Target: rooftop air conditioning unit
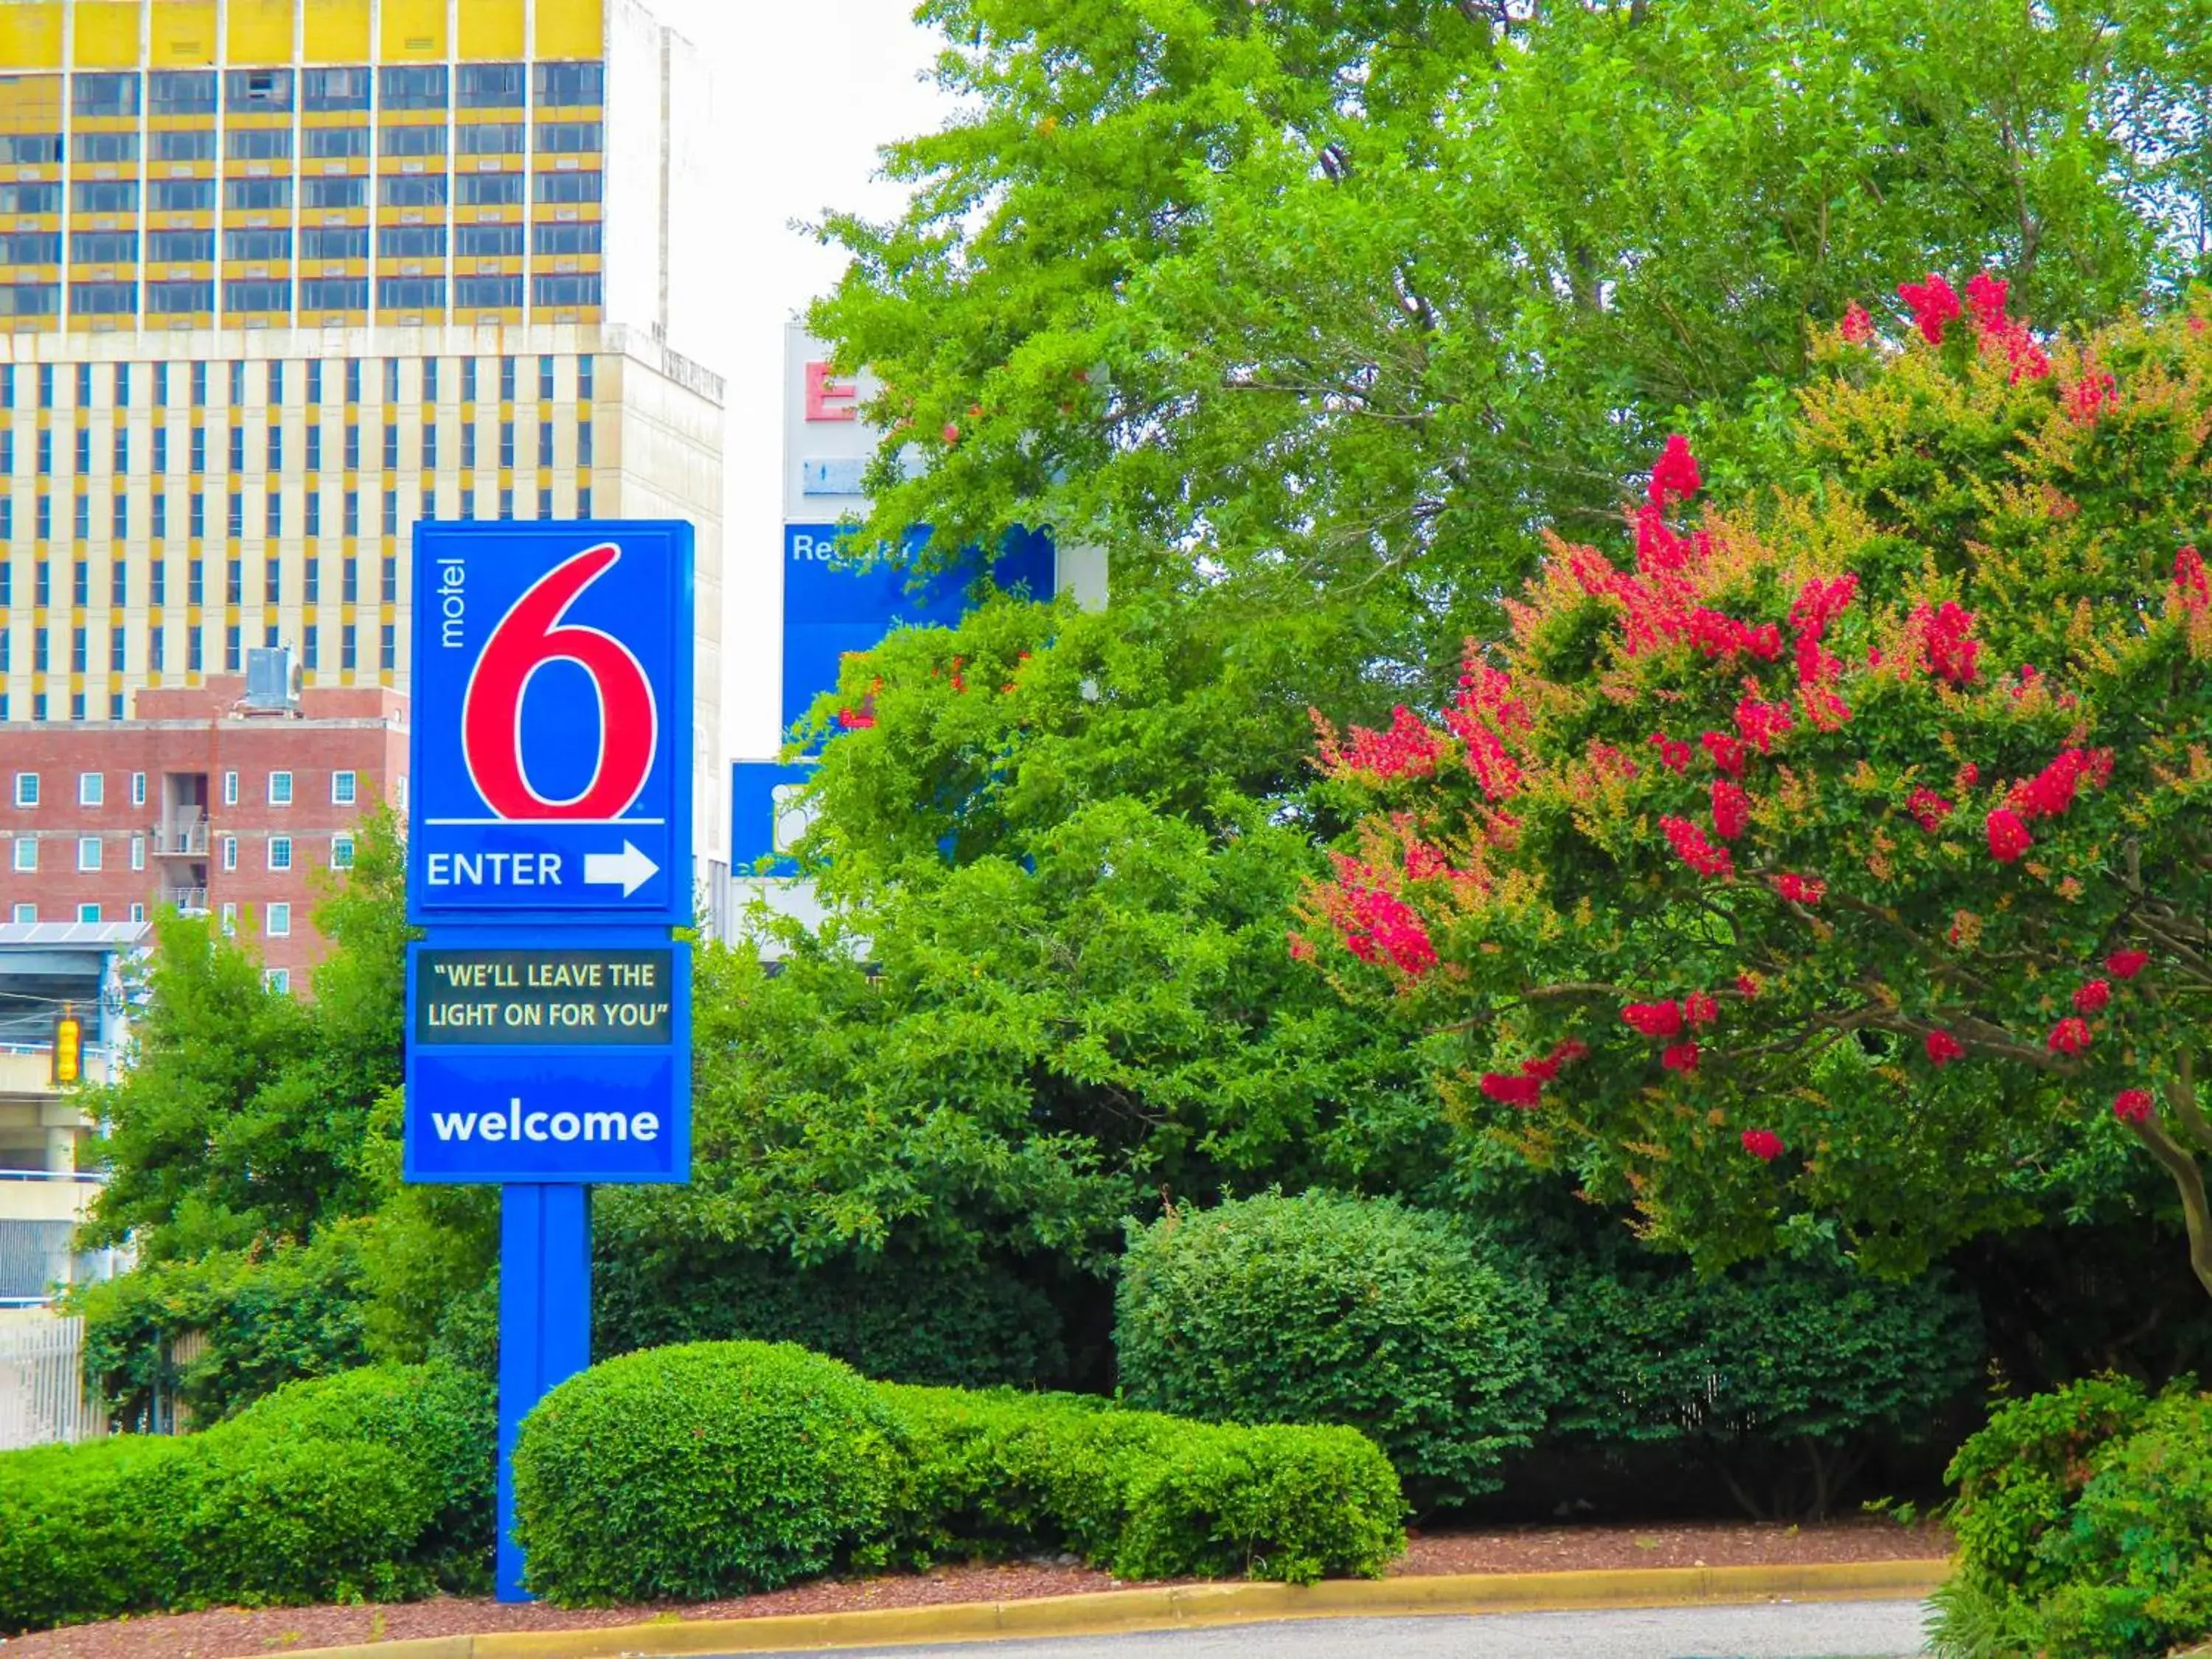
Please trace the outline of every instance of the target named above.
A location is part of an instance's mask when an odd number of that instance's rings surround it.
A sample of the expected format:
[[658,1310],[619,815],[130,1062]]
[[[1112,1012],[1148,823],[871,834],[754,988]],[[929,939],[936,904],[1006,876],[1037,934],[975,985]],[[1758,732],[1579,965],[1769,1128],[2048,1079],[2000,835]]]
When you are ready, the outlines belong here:
[[246,653],[246,687],[244,702],[247,709],[259,711],[296,711],[301,701],[301,672],[289,647],[250,648]]

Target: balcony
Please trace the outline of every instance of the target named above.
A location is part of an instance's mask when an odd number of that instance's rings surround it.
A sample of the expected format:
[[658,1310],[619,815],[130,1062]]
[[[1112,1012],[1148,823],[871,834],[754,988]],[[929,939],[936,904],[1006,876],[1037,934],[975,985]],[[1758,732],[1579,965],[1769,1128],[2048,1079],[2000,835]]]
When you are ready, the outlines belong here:
[[205,857],[208,854],[210,837],[208,819],[201,817],[166,822],[157,824],[153,832],[153,850],[159,857]]
[[208,889],[204,886],[191,887],[169,887],[162,890],[162,900],[185,915],[205,915],[208,911]]

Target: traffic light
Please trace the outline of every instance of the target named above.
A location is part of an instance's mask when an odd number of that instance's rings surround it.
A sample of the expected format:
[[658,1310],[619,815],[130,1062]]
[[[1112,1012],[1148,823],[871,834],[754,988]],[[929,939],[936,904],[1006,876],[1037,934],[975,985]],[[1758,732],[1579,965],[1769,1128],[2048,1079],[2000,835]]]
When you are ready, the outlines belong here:
[[53,1036],[52,1080],[57,1084],[73,1084],[80,1081],[82,1060],[82,1021],[72,1013],[64,1013],[57,1021]]

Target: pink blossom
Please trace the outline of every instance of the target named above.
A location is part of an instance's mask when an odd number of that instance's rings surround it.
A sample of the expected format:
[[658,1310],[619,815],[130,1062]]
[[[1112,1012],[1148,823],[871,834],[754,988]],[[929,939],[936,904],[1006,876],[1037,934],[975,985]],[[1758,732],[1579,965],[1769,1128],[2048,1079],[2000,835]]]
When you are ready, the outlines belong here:
[[1725,878],[1734,875],[1733,856],[1725,847],[1714,847],[1698,826],[1688,820],[1667,815],[1660,819],[1660,824],[1676,854],[1694,871],[1705,876]]
[[1916,787],[1907,798],[1906,810],[1923,830],[1931,834],[1937,832],[1954,810],[1954,802],[1924,787]]
[[2109,1005],[2112,996],[2112,988],[2109,981],[2100,978],[2087,981],[2075,990],[2072,998],[2072,1005],[2077,1013],[2087,1015],[2100,1012]]
[[1925,1051],[1929,1060],[1940,1068],[1964,1057],[1966,1052],[1963,1044],[1949,1032],[1940,1030],[1929,1031],[1924,1040]]
[[1699,740],[1717,769],[1731,778],[1741,779],[1743,774],[1745,757],[1744,744],[1738,739],[1714,730],[1703,732]]
[[1931,271],[1923,283],[1901,283],[1896,291],[1912,313],[1914,323],[1929,345],[1942,345],[1946,325],[1961,315],[1959,297],[1944,277]]
[[1787,1150],[1778,1135],[1768,1129],[1756,1128],[1741,1132],[1741,1143],[1746,1151],[1763,1162],[1771,1164]]
[[1694,1027],[1713,1023],[1720,1017],[1717,1000],[1708,992],[1691,993],[1682,1000],[1683,1016],[1690,1025]]
[[1744,739],[1762,753],[1769,752],[1774,740],[1795,725],[1787,704],[1764,702],[1748,695],[1739,701],[1735,712],[1735,720]]
[[1826,884],[1820,878],[1784,872],[1774,878],[1776,890],[1786,900],[1809,907],[1818,905],[1825,896]]
[[2129,981],[2141,973],[2149,962],[2149,953],[2138,950],[2123,950],[2109,954],[2103,963],[2115,977]]
[[1670,738],[1662,732],[1654,732],[1646,741],[1659,750],[1661,763],[1669,770],[1679,775],[1686,773],[1692,756],[1692,750],[1688,743]]
[[1750,799],[1741,786],[1727,779],[1715,779],[1711,786],[1711,799],[1715,832],[1724,840],[1733,841],[1741,837],[1748,827],[1750,820]]
[[1917,605],[1908,619],[1922,637],[1923,663],[1929,672],[1958,685],[1972,684],[1978,677],[1978,642],[1970,636],[1976,616],[1948,599],[1934,609],[1924,603]]
[[2020,817],[2010,811],[2000,807],[1987,815],[1985,827],[1990,854],[2001,863],[2009,864],[2016,861],[2030,849],[2033,841]]
[[1652,470],[1648,494],[1651,505],[1663,508],[1672,501],[1686,501],[1702,487],[1698,466],[1684,436],[1676,433],[1667,437],[1662,453]]
[[1694,1073],[1698,1068],[1700,1054],[1699,1045],[1692,1040],[1667,1046],[1662,1052],[1662,1064],[1663,1069],[1685,1073]]
[[1874,330],[1871,316],[1863,306],[1853,300],[1847,307],[1839,326],[1842,340],[1850,344],[1865,344],[1873,338]]
[[2118,1092],[2112,1103],[2112,1112],[2120,1121],[2130,1123],[2142,1122],[2148,1119],[2153,1109],[2154,1097],[2148,1091],[2140,1088],[2131,1088]]
[[2069,1016],[2057,1022],[2046,1038],[2048,1048],[2051,1053],[2072,1055],[2086,1051],[2092,1041],[2092,1030],[2087,1021],[2076,1016]]
[[1683,1028],[1683,1012],[1680,1003],[1672,1000],[1627,1004],[1621,1010],[1622,1021],[1641,1035],[1650,1037],[1671,1037],[1679,1035]]
[[1526,1109],[1540,1104],[1542,1085],[1539,1079],[1525,1076],[1515,1076],[1486,1071],[1480,1080],[1480,1091],[1486,1098]]

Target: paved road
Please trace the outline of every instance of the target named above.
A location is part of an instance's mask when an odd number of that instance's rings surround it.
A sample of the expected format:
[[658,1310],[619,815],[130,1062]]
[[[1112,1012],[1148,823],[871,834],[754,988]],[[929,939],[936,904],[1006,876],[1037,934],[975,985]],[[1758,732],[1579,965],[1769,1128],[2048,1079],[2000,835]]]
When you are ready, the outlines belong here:
[[1895,1601],[1451,1617],[1338,1619],[1234,1626],[1130,1636],[846,1650],[848,1659],[1911,1659],[1925,1652],[1922,1630],[1929,1608],[1921,1601]]

